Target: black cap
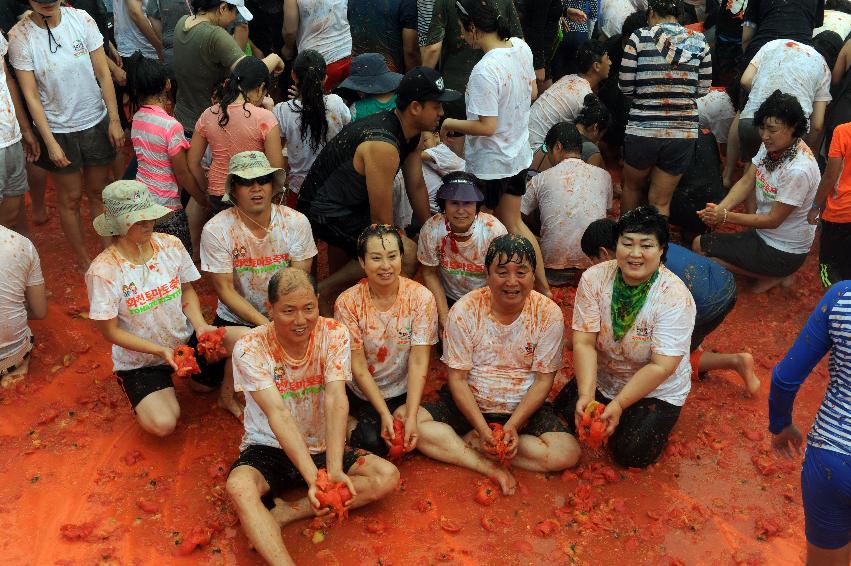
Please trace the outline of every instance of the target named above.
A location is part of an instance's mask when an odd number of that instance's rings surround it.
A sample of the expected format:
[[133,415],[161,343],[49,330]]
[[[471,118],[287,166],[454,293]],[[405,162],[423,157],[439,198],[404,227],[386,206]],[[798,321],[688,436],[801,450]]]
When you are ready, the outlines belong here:
[[408,71],[402,79],[397,89],[397,98],[407,102],[418,101],[422,102],[427,101],[452,102],[461,98],[463,94],[454,90],[445,88],[442,75],[437,71],[428,67],[420,66]]

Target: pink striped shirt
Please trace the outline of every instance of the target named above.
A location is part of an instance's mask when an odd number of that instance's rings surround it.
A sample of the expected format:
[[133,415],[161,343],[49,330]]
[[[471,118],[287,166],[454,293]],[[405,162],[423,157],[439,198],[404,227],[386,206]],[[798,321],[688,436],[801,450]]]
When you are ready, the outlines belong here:
[[179,187],[171,165],[171,159],[181,151],[189,148],[189,143],[186,139],[181,124],[160,106],[146,106],[140,108],[133,117],[131,136],[132,142],[138,161],[136,180],[145,184],[156,202],[175,210],[181,210]]

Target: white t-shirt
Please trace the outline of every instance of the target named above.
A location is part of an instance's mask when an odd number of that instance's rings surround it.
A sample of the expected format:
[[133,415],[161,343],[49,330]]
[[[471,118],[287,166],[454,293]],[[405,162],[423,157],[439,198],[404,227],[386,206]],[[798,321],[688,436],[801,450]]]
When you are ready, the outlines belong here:
[[[125,0],[113,0],[114,27],[115,43],[118,52],[121,57],[129,57],[139,50],[145,58],[152,59],[159,59],[156,50],[131,19],[130,12]],[[142,13],[145,11],[143,6]]]
[[718,143],[727,143],[728,134],[730,126],[735,116],[736,112],[728,93],[712,90],[704,96],[695,99],[698,111],[700,127],[708,129],[712,132]]
[[[181,241],[173,236],[155,232],[152,236],[153,256],[143,265],[135,265],[120,255],[114,246],[110,246],[96,257],[86,274],[90,308],[89,315],[92,320],[110,320],[117,317],[120,329],[170,349],[186,343],[194,331],[182,308],[182,285],[199,279],[200,275]],[[112,355],[115,372],[166,364],[160,356],[125,349],[113,344]]]
[[752,161],[756,166],[756,174],[755,187],[757,203],[757,215],[768,215],[775,201],[796,207],[779,227],[770,229],[756,229],[757,232],[768,245],[785,252],[797,254],[804,254],[809,252],[816,233],[816,226],[808,223],[807,217],[821,179],[819,167],[807,144],[800,139],[796,158],[769,173],[760,164],[766,153],[764,143]]
[[0,327],[0,360],[7,358],[19,352],[31,338],[32,333],[29,327],[25,294],[26,288],[43,284],[44,280],[37,251],[30,240],[11,230],[0,225],[0,299],[0,320],[4,320]]
[[39,88],[39,96],[45,112],[50,130],[54,133],[65,133],[81,131],[95,126],[107,115],[107,109],[97,82],[89,54],[103,47],[104,41],[94,21],[85,11],[62,6],[60,24],[50,32],[62,47],[51,53],[48,44],[48,31],[37,26],[28,16],[18,22],[9,33],[9,46],[10,62],[15,69],[33,72]]
[[436,194],[438,190],[443,183],[442,177],[450,172],[464,171],[466,166],[465,160],[454,153],[447,145],[440,143],[434,147],[424,150],[433,160],[422,159],[422,168],[423,176],[429,195],[429,200],[430,212],[436,215],[439,211],[436,200]]
[[458,252],[453,252],[450,240],[447,236],[449,232],[444,215],[440,212],[427,220],[421,229],[418,241],[417,259],[423,266],[440,267],[439,274],[447,297],[452,300],[457,300],[469,292],[486,285],[485,256],[491,241],[499,236],[507,234],[507,230],[497,218],[484,212],[479,212],[474,222],[470,239],[466,241],[456,241]]
[[[286,148],[289,167],[288,180],[288,188],[295,193],[299,192],[300,187],[309,170],[325,143],[321,143],[315,151],[311,149],[309,134],[307,139],[302,139],[300,131],[301,115],[299,101],[291,100],[279,103],[274,107],[273,112],[279,124],[281,137],[286,140]],[[324,96],[326,111],[326,119],[328,126],[326,142],[331,140],[343,127],[351,122],[351,114],[343,99],[334,94]]]
[[509,325],[496,321],[491,314],[491,289],[486,287],[465,295],[450,310],[446,327],[442,361],[450,368],[469,371],[467,380],[482,413],[512,413],[533,384],[536,373],[548,373],[558,371],[562,366],[564,323],[562,311],[557,303],[532,290],[520,315]]
[[578,75],[566,75],[553,84],[539,96],[531,106],[529,120],[529,145],[533,152],[541,147],[550,128],[560,122],[567,122],[574,123],[576,117],[584,106],[585,95],[593,93],[590,84],[585,78]]
[[[350,333],[352,350],[363,350],[368,364],[368,368],[383,398],[387,399],[401,395],[407,391],[408,361],[412,346],[432,345],[438,342],[437,309],[434,297],[426,287],[410,279],[401,277],[396,302],[386,311],[377,310],[370,295],[369,284],[365,279],[346,290],[337,298],[334,310],[335,318],[346,326]],[[354,394],[365,401],[366,397],[353,380],[349,386]]]
[[298,6],[300,18],[297,37],[297,45],[299,53],[310,49],[320,52],[328,65],[350,56],[352,51],[352,40],[349,23],[347,17],[348,4],[347,0],[298,0]]
[[[296,261],[302,261],[316,256],[318,252],[313,239],[309,222],[303,214],[288,207],[273,204],[270,231],[264,238],[259,239],[244,225],[235,207],[222,211],[204,225],[200,244],[201,270],[212,273],[233,273],[234,290],[262,314],[266,312],[265,304],[268,299],[268,283],[274,273]],[[227,321],[239,324],[250,325],[230,310],[223,301],[218,300],[217,315]]]
[[825,10],[824,15],[824,25],[813,30],[813,37],[824,31],[833,31],[839,35],[843,42],[851,32],[851,14],[836,10]]
[[749,63],[757,68],[747,102],[741,113],[741,118],[752,119],[763,102],[777,89],[796,97],[807,117],[811,116],[813,109],[813,102],[818,101],[828,102],[832,99],[830,91],[831,72],[822,56],[812,47],[794,41],[778,39],[766,43],[757,53]]
[[691,387],[691,368],[689,359],[691,335],[695,324],[696,308],[692,295],[684,283],[663,265],[633,325],[619,342],[614,340],[611,318],[611,305],[614,280],[618,269],[616,259],[590,267],[582,276],[576,294],[572,325],[573,331],[597,333],[597,387],[607,398],[612,399],[619,393],[636,372],[649,363],[653,353],[668,356],[684,356],[673,374],[645,397],[658,399],[677,406],[684,404]]
[[620,34],[624,23],[628,16],[636,11],[645,12],[648,7],[647,0],[601,0],[600,5],[598,21],[599,30],[608,38]]
[[[20,128],[16,117],[15,110],[7,84],[7,79],[2,67],[0,67],[0,118],[0,148],[8,147],[16,143],[22,139]],[[8,43],[1,33],[0,35],[0,57],[5,57],[8,51]]]
[[496,132],[490,136],[465,136],[465,155],[467,172],[486,180],[512,177],[530,165],[533,157],[528,145],[528,130],[532,88],[535,78],[531,50],[522,39],[511,37],[511,48],[498,48],[488,51],[473,68],[466,88],[467,120],[478,120],[480,116],[497,116]]
[[274,325],[270,323],[253,329],[236,342],[233,352],[233,374],[235,391],[245,391],[244,433],[240,451],[251,445],[281,447],[269,424],[267,416],[249,393],[276,387],[286,407],[296,422],[311,454],[324,453],[326,448],[325,407],[325,384],[337,381],[351,381],[351,355],[348,329],[333,319],[319,317],[306,353],[299,361],[286,354],[275,335]]
[[579,159],[569,158],[532,178],[521,201],[521,213],[531,214],[536,208],[540,210],[541,226],[541,249],[546,267],[551,269],[588,268],[590,261],[581,249],[580,241],[585,230],[594,220],[605,218],[607,210],[612,206],[612,183],[610,174],[604,169],[588,164]]

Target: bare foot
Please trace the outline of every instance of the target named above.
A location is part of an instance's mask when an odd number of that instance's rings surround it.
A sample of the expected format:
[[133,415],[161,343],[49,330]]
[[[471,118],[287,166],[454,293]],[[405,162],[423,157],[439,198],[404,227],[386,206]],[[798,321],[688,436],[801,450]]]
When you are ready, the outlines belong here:
[[282,527],[297,520],[309,517],[315,515],[306,498],[293,502],[288,502],[280,498],[275,497],[273,500],[275,505],[270,511],[274,519]]
[[784,278],[768,278],[764,279],[759,279],[752,285],[751,290],[754,294],[759,294],[764,293],[768,291],[781,284]]
[[3,376],[0,380],[0,385],[4,388],[9,388],[22,381],[27,376],[29,363],[31,358],[27,357],[11,372]]
[[745,382],[749,396],[754,396],[761,386],[761,382],[754,372],[754,363],[752,355],[748,353],[736,353],[735,370]]
[[32,209],[32,221],[35,226],[47,224],[46,223],[50,220],[48,212],[46,208],[40,210]]
[[495,463],[493,467],[493,471],[487,475],[496,481],[499,485],[504,496],[513,495],[517,486],[517,481],[508,469],[501,465]]
[[234,415],[237,419],[241,420],[243,415],[243,407],[238,403],[234,397],[224,398],[220,396],[217,401],[217,405],[221,408],[229,412]]

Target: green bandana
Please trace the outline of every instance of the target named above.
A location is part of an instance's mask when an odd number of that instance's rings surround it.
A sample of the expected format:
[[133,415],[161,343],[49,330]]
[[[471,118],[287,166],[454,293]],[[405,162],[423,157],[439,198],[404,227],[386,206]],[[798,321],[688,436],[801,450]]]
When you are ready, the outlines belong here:
[[611,305],[612,327],[615,341],[620,341],[633,325],[638,314],[645,302],[651,288],[658,276],[658,268],[648,280],[636,286],[630,286],[624,280],[619,267],[614,281]]

